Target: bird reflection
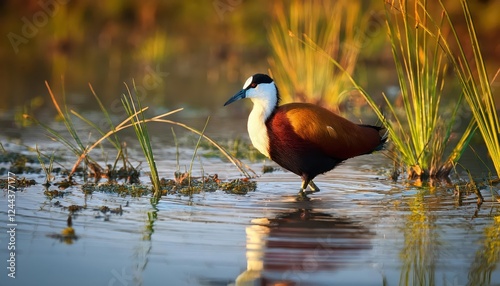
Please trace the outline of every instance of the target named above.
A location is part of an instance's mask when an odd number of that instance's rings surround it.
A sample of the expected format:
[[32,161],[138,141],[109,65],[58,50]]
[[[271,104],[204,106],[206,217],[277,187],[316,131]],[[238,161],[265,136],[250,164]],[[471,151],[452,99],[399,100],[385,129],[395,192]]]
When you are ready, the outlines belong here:
[[306,208],[302,208],[294,211],[281,213],[274,218],[261,218],[252,220],[252,224],[246,228],[247,242],[247,270],[237,277],[235,285],[295,285],[300,281],[307,280],[317,273],[323,271],[331,271],[360,260],[359,256],[366,250],[372,248],[370,240],[375,234],[359,222],[346,217],[336,216]]

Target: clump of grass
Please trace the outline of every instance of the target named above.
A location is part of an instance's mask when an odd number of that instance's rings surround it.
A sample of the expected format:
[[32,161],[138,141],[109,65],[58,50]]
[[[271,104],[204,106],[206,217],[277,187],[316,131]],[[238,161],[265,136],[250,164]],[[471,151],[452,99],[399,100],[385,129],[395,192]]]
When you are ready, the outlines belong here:
[[54,153],[49,157],[49,161],[48,166],[46,165],[44,159],[41,157],[46,157],[46,155],[42,154],[38,148],[38,146],[36,146],[36,150],[38,159],[43,171],[44,171],[45,175],[45,181],[43,185],[43,186],[47,187],[50,186],[50,182],[54,177],[52,174],[54,159]]
[[[160,181],[151,143],[150,138],[147,127],[145,123],[145,119],[140,100],[137,96],[133,96],[127,84],[126,86],[128,94],[128,97],[126,94],[122,99],[122,103],[127,113],[131,118],[132,125],[135,131],[136,135],[144,154],[150,168],[150,174],[151,182],[153,185],[154,196],[157,200],[161,196]],[[137,94],[137,90],[134,81],[133,85],[134,85],[135,94]]]
[[[492,91],[490,80],[488,76],[481,50],[477,37],[474,22],[471,15],[468,3],[464,0],[460,0],[468,30],[469,39],[460,39],[448,12],[442,1],[439,1],[442,8],[445,19],[449,25],[453,36],[451,39],[445,37],[441,34],[435,34],[438,39],[450,61],[459,80],[462,90],[469,105],[480,132],[483,138],[496,171],[497,176],[500,177],[500,123]],[[465,54],[465,43],[469,43],[473,55],[472,59]],[[499,69],[493,79],[497,77],[500,71]],[[458,50],[451,48],[455,46],[459,49]]]
[[[90,88],[101,109],[103,115],[106,119],[111,130],[105,131],[96,124],[72,109],[71,113],[90,126],[102,136],[90,145],[84,146],[65,103],[63,91],[63,110],[47,83],[46,84],[53,103],[67,128],[66,129],[73,139],[73,141],[66,139],[63,134],[38,121],[29,115],[24,116],[32,119],[67,147],[77,156],[77,160],[68,176],[67,180],[54,183],[60,188],[66,188],[73,185],[72,175],[79,169],[80,163],[84,162],[89,173],[96,178],[95,183],[102,177],[107,177],[110,183],[108,187],[111,191],[124,195],[142,196],[147,193],[153,193],[153,204],[157,201],[162,194],[159,177],[155,162],[151,140],[146,124],[150,122],[160,122],[182,127],[200,136],[192,160],[189,175],[191,172],[192,166],[202,139],[206,140],[221,151],[248,179],[252,176],[249,172],[255,173],[240,161],[232,156],[219,144],[201,132],[182,123],[166,119],[164,118],[183,109],[178,109],[150,118],[146,118],[144,113],[149,107],[143,108],[138,98],[134,97],[130,88],[126,85],[128,94],[123,96],[123,106],[129,116],[120,123],[114,126],[108,113],[90,84]],[[151,175],[152,191],[137,185],[139,173],[129,162],[127,156],[126,145],[120,141],[117,132],[133,126],[146,159],[150,167]],[[117,151],[117,156],[113,165],[108,165],[106,169],[102,167],[88,155],[92,150],[101,144],[105,140],[109,141]],[[126,178],[132,189],[120,187],[111,183],[117,178]],[[83,190],[85,194],[90,194],[96,189],[87,185]],[[123,160],[123,166],[116,171],[118,160]],[[137,95],[135,82],[133,88]],[[49,168],[43,168],[48,173]]]
[[[402,161],[408,168],[407,172],[410,178],[446,178],[466,148],[474,130],[474,124],[471,122],[454,146],[449,140],[457,117],[457,113],[462,103],[463,95],[462,93],[452,107],[452,113],[446,117],[442,102],[447,68],[446,56],[440,47],[439,40],[426,32],[430,22],[436,23],[434,30],[439,36],[442,32],[442,17],[437,19],[429,11],[426,1],[412,1],[399,0],[388,5],[386,11],[387,26],[400,87],[404,113],[399,112],[396,106],[384,95],[391,119],[385,121],[388,128],[390,138],[397,150],[396,160]],[[452,146],[452,152],[446,156],[444,151]]]
[[[273,53],[273,57],[270,61],[272,76],[279,83],[281,96],[284,101],[299,101],[316,103],[338,111],[338,106],[349,94],[345,92],[352,86],[347,76],[352,74],[358,58],[360,38],[353,27],[360,24],[361,6],[360,2],[344,0],[336,1],[308,1],[294,0],[289,2],[279,1],[274,3],[274,23],[270,26],[269,39]],[[290,35],[301,37],[303,35],[322,49],[344,67],[343,72],[330,63],[325,62],[324,57],[312,50],[305,44],[292,39]]]
[[151,194],[153,193],[153,189],[145,185],[139,184],[120,183],[112,182],[108,182],[104,183],[97,184],[93,183],[87,183],[82,185],[81,189],[84,194],[91,194],[95,192],[111,193],[116,194],[122,197],[130,196],[131,197],[140,197]]
[[217,148],[233,165],[237,167],[240,172],[247,178],[255,177],[256,173],[253,170],[234,156],[229,153],[222,145],[217,142],[201,132],[183,123],[162,118],[169,114],[164,114],[166,115],[161,115],[145,120],[145,122],[156,122],[165,123],[181,127],[186,129],[195,134],[199,135],[208,142]]
[[40,172],[40,169],[30,165],[37,162],[37,156],[26,154],[19,152],[13,152],[3,149],[3,146],[0,146],[0,163],[10,163],[9,167],[7,168],[4,167],[0,168],[0,174],[4,174],[9,172],[17,174],[26,173],[36,173]]
[[421,179],[432,178],[447,178],[453,167],[466,149],[475,129],[474,121],[470,122],[457,141],[451,141],[451,135],[455,125],[456,118],[463,96],[461,94],[450,115],[442,110],[442,96],[444,92],[445,78],[447,65],[446,56],[441,49],[438,38],[434,37],[429,31],[428,23],[439,23],[433,26],[434,35],[441,35],[443,18],[429,12],[427,8],[427,2],[416,0],[411,6],[408,1],[400,0],[388,3],[386,10],[386,21],[401,92],[400,96],[403,102],[402,110],[383,93],[383,98],[387,106],[388,114],[384,113],[383,109],[360,85],[340,63],[312,40],[298,40],[307,45],[315,51],[321,54],[343,72],[372,108],[387,130],[389,138],[396,150],[392,157],[399,164],[407,166],[408,177]]
[[44,193],[44,195],[50,199],[57,198],[57,197],[61,197],[61,199],[64,195],[68,194],[67,192],[55,190],[45,190]]
[[33,179],[28,179],[24,177],[21,178],[15,177],[13,181],[12,178],[8,179],[0,179],[0,189],[8,189],[12,187],[19,188],[25,188],[36,184],[36,181]]
[[[117,165],[118,161],[122,160],[123,164],[120,171],[124,171],[127,173],[136,171],[134,167],[130,163],[126,155],[126,144],[122,143],[116,132],[112,133],[111,135],[107,136],[107,132],[103,131],[99,126],[77,112],[72,110],[71,112],[80,119],[86,123],[90,126],[102,136],[106,137],[107,141],[111,143],[113,147],[117,150],[117,155],[114,163],[112,167],[107,169],[111,174],[117,169]],[[91,84],[88,85],[94,98],[98,104],[102,114],[108,125],[110,130],[117,130],[117,127],[113,123],[110,115],[108,111],[103,104],[99,97],[98,97]],[[114,179],[111,175],[110,179]]]
[[161,182],[162,186],[165,190],[165,194],[177,194],[187,196],[191,196],[194,194],[198,194],[202,192],[213,192],[220,190],[230,194],[244,195],[250,192],[255,191],[256,187],[256,182],[247,178],[230,180],[231,181],[223,181],[219,179],[217,174],[205,176],[198,178],[193,177],[188,173],[177,173],[174,179],[162,179]]
[[55,139],[67,147],[78,159],[73,167],[69,177],[71,176],[79,165],[82,160],[87,164],[90,162],[96,163],[88,154],[87,148],[80,137],[78,133],[69,111],[66,104],[66,99],[64,89],[64,85],[63,83],[62,93],[63,107],[62,109],[47,81],[45,83],[47,88],[53,104],[56,109],[58,116],[63,122],[65,126],[67,131],[70,135],[73,140],[72,142],[68,139],[61,133],[52,128],[45,124],[37,120],[33,117],[26,114],[23,116],[32,120],[36,123],[41,126],[49,133],[54,136]]

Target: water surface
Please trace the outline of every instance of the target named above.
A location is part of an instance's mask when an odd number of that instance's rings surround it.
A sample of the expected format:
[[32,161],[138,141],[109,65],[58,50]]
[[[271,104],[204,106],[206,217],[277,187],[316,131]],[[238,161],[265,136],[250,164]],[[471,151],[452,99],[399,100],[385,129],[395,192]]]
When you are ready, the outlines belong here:
[[[262,162],[250,163],[251,167],[259,174],[257,190],[246,195],[232,195],[219,191],[191,196],[165,195],[155,207],[151,205],[149,197],[133,198],[98,192],[86,197],[78,184],[67,189],[68,195],[50,200],[43,195],[43,174],[27,174],[39,183],[16,193],[16,279],[6,277],[5,263],[0,277],[1,285],[500,285],[498,233],[500,228],[499,208],[487,188],[482,191],[487,201],[478,209],[475,195],[468,195],[459,200],[451,187],[419,187],[387,179],[391,164],[381,153],[359,157],[316,179],[321,192],[310,196],[311,201],[299,202],[295,198],[301,180],[293,174],[279,170],[273,173],[261,174]],[[227,179],[242,177],[231,164],[217,158],[202,158],[203,171]],[[174,148],[159,148],[158,163],[161,177],[171,177],[176,168]],[[72,217],[77,239],[62,241],[56,237],[66,226],[70,205],[87,205],[86,209],[75,213]],[[0,212],[3,230],[7,217],[7,196],[4,190],[0,202]],[[191,153],[189,147],[180,150],[182,167],[189,166]],[[123,214],[103,214],[98,209],[104,205],[112,208],[123,207]],[[4,262],[7,257],[6,232],[2,231],[0,253]],[[194,174],[202,175],[200,163],[195,163]],[[140,159],[140,152],[132,150],[131,154]],[[147,175],[143,174],[142,181],[149,182]]]

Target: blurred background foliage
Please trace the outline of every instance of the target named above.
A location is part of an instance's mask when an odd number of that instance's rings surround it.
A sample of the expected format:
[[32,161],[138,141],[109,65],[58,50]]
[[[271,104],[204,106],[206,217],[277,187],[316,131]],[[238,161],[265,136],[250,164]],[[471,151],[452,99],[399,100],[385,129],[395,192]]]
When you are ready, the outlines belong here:
[[[228,97],[241,87],[242,83],[248,76],[257,72],[268,72],[273,55],[268,36],[272,26],[277,24],[275,9],[278,5],[271,5],[268,1],[218,0],[193,1],[127,0],[89,1],[75,0],[5,0],[0,2],[0,32],[3,36],[0,46],[0,83],[2,87],[0,106],[1,118],[11,117],[15,112],[27,109],[31,112],[50,105],[44,83],[46,79],[58,95],[62,90],[62,76],[69,105],[79,105],[78,109],[95,108],[91,102],[88,82],[92,85],[105,104],[113,105],[124,91],[123,82],[134,80],[144,93],[144,104],[169,109],[181,106],[191,107],[198,112],[217,110]],[[384,1],[352,1],[353,5],[361,6],[362,12],[368,20],[362,31],[366,39],[360,47],[355,74],[366,86],[368,91],[379,94],[397,82],[383,20]],[[500,0],[471,0],[470,6],[479,31],[478,35],[491,75],[498,68],[500,49],[500,31]],[[466,32],[459,1],[448,0],[449,11],[457,17],[457,30]]]

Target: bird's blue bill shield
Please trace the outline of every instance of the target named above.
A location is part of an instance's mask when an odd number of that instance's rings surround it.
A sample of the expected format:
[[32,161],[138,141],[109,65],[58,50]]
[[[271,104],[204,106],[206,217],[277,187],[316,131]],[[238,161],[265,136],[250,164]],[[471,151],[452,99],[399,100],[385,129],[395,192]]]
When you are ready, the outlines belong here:
[[244,89],[242,89],[228,100],[224,105],[225,106],[230,104],[238,100],[242,99],[246,97],[246,90]]

